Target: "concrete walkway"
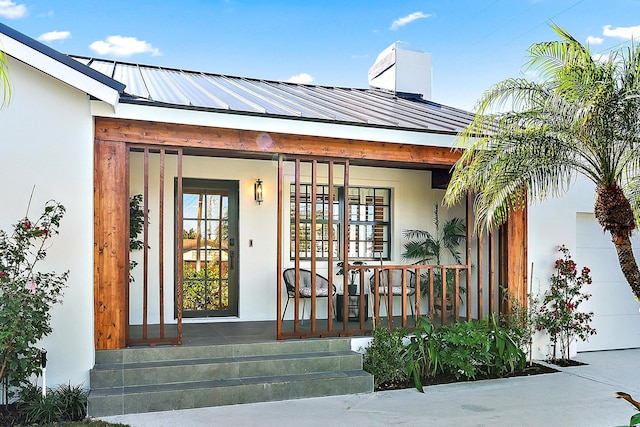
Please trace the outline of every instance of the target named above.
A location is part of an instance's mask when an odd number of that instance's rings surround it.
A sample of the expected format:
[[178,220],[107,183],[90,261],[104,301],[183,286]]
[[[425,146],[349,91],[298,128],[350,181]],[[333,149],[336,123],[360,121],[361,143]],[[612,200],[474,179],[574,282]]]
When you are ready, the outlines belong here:
[[278,427],[321,426],[517,426],[617,426],[628,425],[629,419],[636,411],[625,401],[611,397],[614,391],[626,391],[640,401],[640,349],[627,350],[581,353],[575,359],[589,364],[581,367],[562,368],[562,372],[528,377],[471,382],[427,387],[424,394],[411,390],[390,391],[367,394],[294,400],[153,413],[114,416],[101,419],[128,424],[133,427],[225,426],[243,427],[268,426]]

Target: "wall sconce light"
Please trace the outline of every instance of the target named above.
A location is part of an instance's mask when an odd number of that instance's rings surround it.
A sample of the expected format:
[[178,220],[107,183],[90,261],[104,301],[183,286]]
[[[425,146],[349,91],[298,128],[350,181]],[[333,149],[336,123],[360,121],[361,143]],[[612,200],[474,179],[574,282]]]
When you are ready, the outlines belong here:
[[260,205],[263,201],[263,190],[262,183],[261,179],[258,178],[255,183],[254,186],[254,198],[256,202]]

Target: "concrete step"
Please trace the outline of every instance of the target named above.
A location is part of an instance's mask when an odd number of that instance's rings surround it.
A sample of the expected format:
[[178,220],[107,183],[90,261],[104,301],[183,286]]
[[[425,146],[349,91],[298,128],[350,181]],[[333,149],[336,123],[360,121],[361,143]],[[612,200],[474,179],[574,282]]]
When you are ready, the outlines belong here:
[[325,352],[281,354],[272,355],[193,359],[184,359],[169,361],[141,362],[122,364],[97,364],[91,372],[90,380],[92,389],[141,385],[147,385],[208,380],[216,380],[230,378],[245,378],[263,375],[271,376],[298,373],[327,372],[345,370],[356,370],[362,368],[362,360],[360,355],[351,351],[342,351],[338,352],[329,351]]
[[324,351],[345,351],[350,350],[350,340],[343,338],[329,338],[323,339],[276,341],[242,344],[213,345],[199,346],[169,346],[147,347],[136,347],[117,350],[104,350],[96,352],[96,364],[106,364],[144,362],[167,360],[230,357],[304,353]]
[[89,399],[89,416],[106,416],[120,414],[163,411],[282,400],[371,392],[373,388],[373,376],[361,370],[337,372],[322,372],[292,375],[252,377],[248,378],[204,381],[155,385],[120,387],[92,390]]
[[137,348],[96,352],[96,364],[91,371],[91,388],[89,396],[89,416],[102,416],[226,405],[369,392],[373,392],[373,377],[362,369],[362,356],[350,350],[350,339],[330,339],[287,341],[209,346]]

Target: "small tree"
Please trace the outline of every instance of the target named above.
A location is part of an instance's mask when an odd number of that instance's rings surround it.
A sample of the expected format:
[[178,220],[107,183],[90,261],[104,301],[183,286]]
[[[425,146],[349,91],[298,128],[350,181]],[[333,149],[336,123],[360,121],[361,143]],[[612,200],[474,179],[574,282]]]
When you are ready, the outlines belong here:
[[561,359],[570,360],[569,348],[571,343],[578,338],[583,341],[587,340],[589,336],[595,334],[596,330],[589,325],[593,317],[593,312],[586,313],[578,311],[580,304],[590,298],[591,294],[580,292],[583,285],[592,283],[589,267],[583,267],[579,275],[576,268],[576,263],[572,260],[568,249],[563,244],[559,249],[563,256],[555,261],[556,272],[551,276],[551,286],[544,294],[542,303],[537,318],[537,324],[538,330],[546,330],[550,336],[553,348],[551,360],[557,361],[557,347],[560,346]]
[[36,265],[45,259],[51,237],[57,234],[65,209],[61,204],[51,201],[46,203],[43,213],[36,222],[30,221],[27,216],[14,225],[12,236],[0,229],[0,379],[4,401],[8,403],[10,389],[21,387],[27,383],[32,374],[40,374],[40,359],[41,351],[34,345],[41,339],[52,332],[50,310],[54,303],[61,302],[62,292],[68,277],[68,271],[61,274],[36,271]]

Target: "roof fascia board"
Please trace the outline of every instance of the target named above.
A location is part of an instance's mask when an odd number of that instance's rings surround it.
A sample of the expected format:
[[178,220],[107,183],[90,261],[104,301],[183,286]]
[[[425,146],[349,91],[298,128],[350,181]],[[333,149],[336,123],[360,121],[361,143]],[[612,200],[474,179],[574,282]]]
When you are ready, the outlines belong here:
[[[44,45],[17,32],[0,23],[0,49],[8,55],[37,69],[57,79],[110,105],[115,108],[119,101],[120,94],[125,86],[121,83],[102,75],[103,79],[99,77],[94,70]],[[77,63],[77,67],[69,60]]]
[[452,135],[419,131],[384,129],[362,126],[304,121],[266,117],[178,109],[153,106],[120,103],[117,113],[107,107],[102,103],[94,101],[91,106],[92,116],[107,117],[181,124],[278,133],[372,141],[402,144],[407,144],[453,148],[456,136]]

